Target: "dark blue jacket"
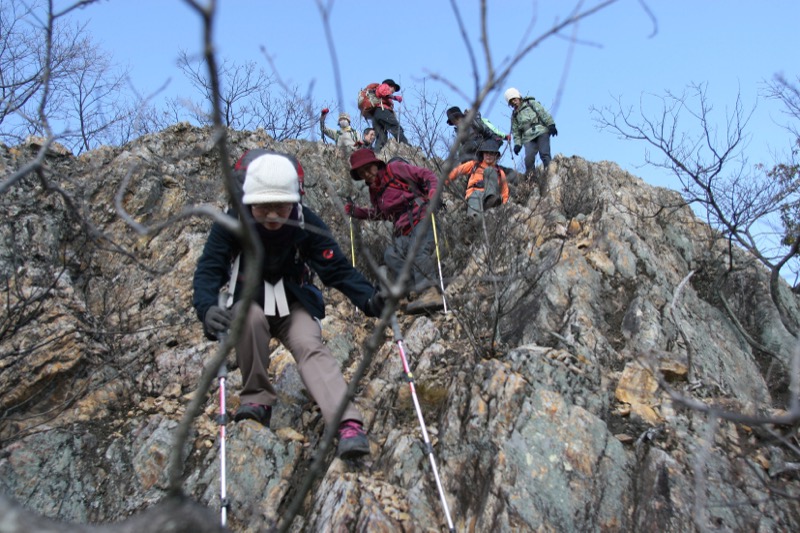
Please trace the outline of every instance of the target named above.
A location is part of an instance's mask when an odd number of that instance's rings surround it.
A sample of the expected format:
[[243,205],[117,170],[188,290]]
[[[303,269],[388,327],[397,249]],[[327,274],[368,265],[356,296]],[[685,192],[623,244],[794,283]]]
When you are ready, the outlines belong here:
[[[353,267],[332,237],[328,228],[316,214],[307,207],[302,207],[306,230],[293,226],[287,242],[270,242],[270,232],[258,230],[264,250],[264,258],[261,269],[263,280],[274,283],[283,278],[289,304],[298,300],[312,316],[322,319],[325,315],[324,304],[320,290],[310,283],[309,266],[325,285],[336,288],[346,295],[352,302],[369,316],[365,307],[370,298],[375,294],[375,288]],[[219,291],[229,280],[232,262],[241,251],[240,242],[220,224],[214,222],[195,271],[193,283],[194,296],[193,303],[199,319],[203,323],[206,312],[211,306],[218,305]],[[238,301],[244,285],[245,260],[242,256],[233,301]],[[263,283],[259,283],[253,302],[263,307]]]

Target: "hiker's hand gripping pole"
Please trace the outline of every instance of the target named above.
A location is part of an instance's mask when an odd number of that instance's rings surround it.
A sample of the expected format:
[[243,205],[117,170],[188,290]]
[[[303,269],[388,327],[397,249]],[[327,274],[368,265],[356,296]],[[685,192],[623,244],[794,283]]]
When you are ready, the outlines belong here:
[[423,439],[423,447],[426,453],[429,457],[437,488],[445,514],[448,527],[450,532],[455,532],[449,509],[439,475],[437,466],[432,447],[416,393],[413,377],[406,357],[402,334],[395,314],[391,318],[394,335],[401,358],[405,376],[405,379],[408,383],[418,419]]

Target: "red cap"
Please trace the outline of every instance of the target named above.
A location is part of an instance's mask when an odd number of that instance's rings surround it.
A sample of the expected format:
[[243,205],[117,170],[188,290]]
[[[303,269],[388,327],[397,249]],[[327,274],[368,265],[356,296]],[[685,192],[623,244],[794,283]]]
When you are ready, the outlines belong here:
[[357,170],[360,168],[372,163],[377,163],[380,168],[385,168],[386,164],[375,156],[374,152],[368,148],[362,148],[352,153],[350,157],[350,168],[351,166],[350,174],[353,180],[358,180],[362,179],[358,175]]

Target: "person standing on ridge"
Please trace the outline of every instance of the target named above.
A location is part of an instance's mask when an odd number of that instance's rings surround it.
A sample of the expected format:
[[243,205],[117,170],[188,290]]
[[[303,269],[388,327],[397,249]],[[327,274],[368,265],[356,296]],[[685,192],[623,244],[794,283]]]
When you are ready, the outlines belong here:
[[509,88],[504,95],[507,102],[512,109],[511,124],[514,146],[514,153],[518,155],[524,145],[525,149],[525,161],[526,175],[532,178],[535,174],[535,160],[537,152],[542,160],[543,174],[539,179],[540,192],[545,193],[547,172],[551,159],[550,136],[557,136],[558,132],[552,117],[539,102],[532,97],[523,98],[517,88]]
[[338,120],[339,130],[334,130],[325,126],[325,119],[330,109],[324,108],[321,113],[320,118],[320,127],[322,134],[332,139],[336,144],[340,148],[348,155],[361,143],[357,130],[351,127],[351,120],[349,114],[343,112],[339,114]]
[[[400,161],[385,163],[377,158],[370,149],[362,149],[354,152],[350,158],[350,174],[353,180],[363,181],[368,185],[372,208],[361,208],[348,201],[344,211],[353,218],[392,221],[394,225],[393,243],[384,251],[384,262],[396,282],[418,233],[419,223],[429,214],[430,200],[435,196],[439,180],[433,171]],[[411,271],[409,298],[416,300],[407,306],[406,311],[411,312],[443,307],[443,301],[436,282],[437,269],[434,257],[435,245],[432,225],[428,225],[427,230],[419,237],[422,241],[414,259]]]
[[[242,376],[241,404],[234,416],[235,421],[252,419],[268,427],[277,395],[268,374],[271,337],[277,337],[294,357],[300,377],[311,396],[319,406],[326,425],[332,424],[340,404],[346,400],[347,385],[330,350],[323,341],[319,319],[324,318],[325,308],[321,292],[311,282],[311,271],[316,272],[322,282],[341,291],[369,317],[380,316],[384,306],[383,297],[351,264],[332,237],[328,228],[312,210],[301,204],[303,167],[292,156],[263,150],[250,150],[240,159],[234,170],[245,172],[242,201],[245,208],[239,219],[250,226],[264,252],[261,263],[256,270],[263,277],[252,301],[240,300],[246,260],[242,252],[242,243],[218,221],[213,224],[194,273],[193,288],[193,303],[207,337],[213,340],[228,329],[236,312],[245,306],[246,316],[242,332],[236,343],[236,356]],[[349,402],[339,423],[337,456],[350,460],[370,453],[370,448],[363,426],[363,418],[353,404]],[[219,302],[220,290],[228,283],[228,302]]]
[[381,100],[380,105],[376,106],[372,115],[372,122],[376,135],[376,139],[374,151],[379,152],[388,141],[388,134],[391,133],[397,141],[405,144],[409,144],[400,125],[394,110],[394,101],[400,103],[403,99],[401,95],[395,95],[394,93],[400,90],[400,86],[391,79],[385,79],[375,90],[375,96]]

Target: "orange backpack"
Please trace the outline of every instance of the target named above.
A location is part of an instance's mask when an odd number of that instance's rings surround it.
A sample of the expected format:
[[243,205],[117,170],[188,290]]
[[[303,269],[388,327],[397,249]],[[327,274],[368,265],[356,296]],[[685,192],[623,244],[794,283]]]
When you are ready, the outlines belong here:
[[375,108],[381,105],[382,101],[375,93],[376,88],[380,85],[377,83],[370,83],[358,92],[357,106],[360,111],[362,116],[369,119],[373,113]]

